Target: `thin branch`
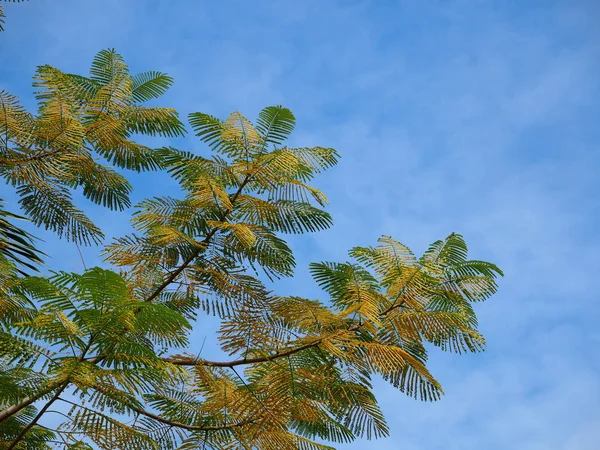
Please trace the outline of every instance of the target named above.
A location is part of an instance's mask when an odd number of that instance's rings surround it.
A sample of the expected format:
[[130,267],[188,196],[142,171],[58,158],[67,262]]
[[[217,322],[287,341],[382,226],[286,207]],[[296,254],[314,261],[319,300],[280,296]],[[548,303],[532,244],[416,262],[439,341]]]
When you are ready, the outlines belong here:
[[4,157],[0,158],[0,163],[7,165],[20,165],[28,163],[34,161],[38,161],[45,158],[53,156],[59,153],[65,149],[63,148],[56,149],[50,150],[39,153],[36,155],[30,156],[20,159],[15,159]]
[[134,411],[140,414],[150,418],[167,425],[192,431],[216,431],[239,427],[246,425],[254,421],[250,419],[246,419],[236,423],[221,425],[190,425],[174,421],[171,421],[160,416],[152,413],[141,408],[136,407],[132,405],[127,406]]
[[262,363],[289,356],[307,349],[320,345],[323,339],[319,339],[319,340],[294,348],[267,356],[250,358],[244,358],[236,360],[219,362],[220,361],[211,361],[187,357],[173,356],[161,359],[164,361],[175,365],[184,366],[200,366],[223,367],[234,367],[240,365]]
[[9,446],[6,450],[13,450],[17,445],[23,438],[29,430],[35,426],[37,422],[44,414],[49,407],[56,401],[67,386],[65,382],[53,396],[44,406],[29,424],[25,427],[20,432],[15,439]]
[[264,403],[248,385],[245,380],[241,377],[235,369],[234,367],[230,367],[230,369],[234,372],[237,377],[242,383],[246,389],[255,399],[262,407],[272,418],[275,422],[275,423],[278,422],[278,419]]
[[[149,297],[144,300],[145,302],[149,302],[154,299],[178,277],[180,273],[184,271],[206,246],[218,230],[218,228],[214,227],[201,242],[199,247],[175,270],[171,272],[164,282],[159,285]],[[232,206],[223,213],[219,221],[220,222],[224,221],[233,210],[233,205],[238,197],[242,192],[244,188],[251,178],[251,174],[246,176],[240,185],[238,189],[233,195],[231,201]]]
[[[175,270],[171,272],[164,282],[159,285],[149,297],[144,300],[145,302],[149,302],[154,299],[178,277],[180,273],[184,271],[206,246],[214,235],[218,230],[218,227],[214,227],[201,242],[197,249]],[[232,208],[226,210],[222,215],[219,221],[221,222],[226,219],[233,209],[233,204],[242,191],[245,186],[248,182],[250,178],[248,175],[241,184],[233,196],[231,201],[232,205]]]
[[[127,405],[127,408],[139,414],[155,420],[166,425],[173,427],[182,428],[191,431],[215,431],[239,427],[246,425],[254,421],[251,419],[246,419],[236,423],[225,425],[191,425],[169,420],[156,414],[155,414],[133,405]],[[63,398],[59,398],[59,400],[77,407],[86,409],[95,413],[96,411]]]
[[84,271],[87,271],[87,267],[80,247],[75,241],[75,245],[77,249],[84,269]]
[[[201,360],[194,358],[177,355],[164,358],[161,358],[162,361],[176,365],[183,366],[199,366],[222,367],[234,367],[240,365],[254,364],[259,363],[272,361],[281,358],[286,357],[310,348],[318,347],[327,336],[325,336],[307,344],[297,347],[282,351],[278,351],[272,355],[250,358],[243,358],[231,361],[217,361]],[[356,323],[342,331],[356,331],[361,328],[364,324]],[[96,358],[91,358],[90,362],[96,362]]]
[[[7,408],[0,412],[0,423],[46,395],[58,389],[60,394],[70,383],[69,379],[65,380],[55,381],[46,386],[47,387],[34,395],[27,397],[20,402]],[[78,361],[81,362],[85,360],[85,355],[90,348],[96,336],[92,336],[86,347],[83,351]],[[50,404],[54,401],[53,399]]]
[[39,392],[38,393],[24,399],[20,402],[16,404],[11,406],[0,412],[0,423],[43,397],[57,389],[67,385],[68,382],[64,381],[51,383]]

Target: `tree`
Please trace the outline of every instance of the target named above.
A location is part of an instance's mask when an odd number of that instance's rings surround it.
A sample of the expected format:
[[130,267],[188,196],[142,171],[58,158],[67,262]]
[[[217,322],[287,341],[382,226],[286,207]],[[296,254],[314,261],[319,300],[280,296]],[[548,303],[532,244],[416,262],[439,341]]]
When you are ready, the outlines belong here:
[[[441,386],[426,367],[428,344],[457,353],[483,350],[485,341],[478,331],[472,303],[485,300],[495,292],[499,269],[488,262],[468,260],[466,243],[458,233],[436,242],[419,258],[392,237],[382,237],[376,247],[356,247],[348,253],[352,262],[311,264],[311,274],[327,296],[323,301],[274,295],[268,285],[277,278],[291,276],[296,262],[282,234],[322,231],[331,225],[324,194],[309,184],[314,176],[336,164],[339,154],[327,147],[289,148],[283,144],[296,125],[293,114],[281,105],[263,108],[254,125],[237,111],[224,121],[203,113],[190,113],[189,122],[196,134],[212,152],[206,157],[170,148],[126,154],[125,161],[151,161],[179,181],[183,196],[146,199],[137,205],[132,219],[137,233],[115,239],[104,251],[107,262],[120,272],[95,267],[81,274],[56,272],[49,277],[12,277],[3,284],[1,311],[0,441],[8,448],[47,448],[55,441],[67,449],[108,448],[188,449],[195,448],[322,449],[330,447],[317,441],[348,442],[358,437],[377,438],[389,432],[372,390],[371,377],[377,373],[407,395],[424,400],[437,400],[442,394]],[[213,362],[189,351],[190,330],[212,315],[220,322],[219,341],[231,359]],[[57,89],[71,101],[88,97],[87,82],[70,75],[69,84]],[[38,420],[62,404],[63,423],[55,430],[38,424]],[[143,123],[161,130],[171,129],[177,116],[173,113]],[[102,154],[123,161],[122,154],[91,141]],[[59,151],[45,159],[48,169],[55,167]],[[49,227],[61,232],[53,217],[45,216]],[[89,236],[97,235],[76,223]]]

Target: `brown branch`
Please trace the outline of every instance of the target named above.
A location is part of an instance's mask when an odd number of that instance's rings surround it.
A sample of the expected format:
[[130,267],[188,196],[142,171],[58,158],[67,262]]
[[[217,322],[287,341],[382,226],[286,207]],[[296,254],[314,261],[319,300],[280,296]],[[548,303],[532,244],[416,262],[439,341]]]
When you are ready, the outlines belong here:
[[29,424],[25,427],[20,432],[15,439],[9,446],[6,450],[13,450],[23,438],[27,433],[30,429],[34,427],[39,419],[43,416],[48,408],[56,401],[67,386],[68,383],[64,383],[48,402],[44,406]]
[[[153,300],[178,277],[180,273],[184,271],[195,258],[198,257],[203,248],[208,244],[219,228],[214,227],[200,243],[198,247],[177,269],[170,273],[163,283],[162,283],[155,289],[151,295],[144,300],[145,302],[149,302]],[[246,176],[246,177],[232,197],[231,201],[232,207],[225,210],[219,220],[221,222],[226,219],[233,209],[233,205],[237,198],[241,193],[243,189],[250,180],[250,176]]]
[[[200,244],[197,250],[194,251],[175,271],[171,272],[164,282],[159,285],[151,295],[143,301],[150,302],[155,298],[178,277],[180,273],[187,268],[192,261],[199,255],[205,245],[209,243],[211,238],[216,233],[217,229],[215,226],[208,234]],[[253,175],[255,175],[266,166],[267,162],[258,169],[258,170],[251,174],[247,174],[237,190],[231,198],[231,208],[225,210],[219,221],[221,222],[226,219],[233,209],[233,205],[238,197],[242,192],[244,188],[251,179]]]
[[[162,361],[176,365],[183,366],[198,366],[221,367],[234,367],[240,365],[253,364],[272,361],[281,358],[289,356],[307,349],[319,346],[327,337],[322,337],[314,341],[294,348],[292,348],[282,351],[278,351],[272,355],[250,358],[244,358],[231,361],[211,361],[189,357],[177,356],[173,356],[162,358]],[[356,331],[361,328],[364,324],[354,324],[344,331]]]
[[267,356],[250,358],[246,358],[230,361],[218,362],[220,361],[211,361],[187,357],[183,357],[173,356],[161,359],[165,362],[181,366],[199,366],[222,367],[234,367],[240,365],[253,364],[272,361],[276,359],[289,356],[309,348],[315,347],[321,344],[323,339],[316,340],[317,341],[284,351]]
[[66,386],[67,382],[63,380],[57,383],[51,383],[38,393],[24,399],[20,402],[16,404],[11,406],[0,412],[0,423],[20,411],[24,408],[30,405],[56,389],[61,387]]
[[422,270],[423,266],[419,266],[418,270],[413,273],[407,281],[403,288],[400,291],[392,303],[392,305],[380,314],[381,317],[385,316],[395,308],[399,308],[405,305],[406,301],[407,300],[403,300],[398,304],[395,303],[404,293],[408,287],[408,286],[412,281]]
[[[57,389],[59,389],[58,395],[70,384],[70,380],[68,378],[65,380],[50,382],[47,387],[36,394],[29,397],[27,397],[17,404],[11,406],[0,412],[0,423],[43,397]],[[92,346],[95,336],[92,336],[78,359],[80,362],[84,361],[86,354]],[[55,400],[54,396],[46,406],[50,406]],[[31,423],[35,423],[36,419]]]
[[385,316],[394,309],[399,308],[403,308],[401,307],[405,306],[405,301],[403,301],[398,304],[393,304],[383,312],[379,315],[383,317]]
[[58,149],[48,150],[37,154],[32,156],[29,156],[18,159],[13,159],[4,157],[0,157],[0,163],[7,165],[13,165],[13,166],[25,164],[34,161],[38,161],[45,158],[53,156],[59,153],[65,149]]
[[243,426],[252,422],[252,419],[246,419],[236,423],[221,425],[190,425],[174,421],[171,421],[160,416],[131,405],[128,405],[129,408],[138,413],[162,423],[167,425],[192,431],[215,431],[239,427]]
[[[156,414],[150,412],[136,406],[128,404],[127,408],[137,413],[145,416],[167,425],[192,431],[215,431],[232,428],[243,426],[253,422],[253,419],[245,419],[237,423],[222,425],[191,425],[169,420]],[[58,398],[58,400],[67,403],[76,407],[85,409],[91,412],[98,413],[97,411],[63,398]]]

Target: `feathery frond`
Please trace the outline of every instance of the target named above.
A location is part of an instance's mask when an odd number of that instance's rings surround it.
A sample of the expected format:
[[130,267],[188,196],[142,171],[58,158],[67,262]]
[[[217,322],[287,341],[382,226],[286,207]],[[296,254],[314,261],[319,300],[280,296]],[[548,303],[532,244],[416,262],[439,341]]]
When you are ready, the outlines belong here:
[[[34,246],[35,237],[24,230],[12,224],[9,220],[27,220],[23,217],[5,210],[2,204],[4,200],[0,199],[0,254],[2,258],[7,260],[20,266],[27,270],[36,271],[38,270],[37,266],[43,262],[42,259],[43,253]],[[8,274],[11,269],[7,268],[2,271]],[[22,269],[15,268],[22,274],[25,275]]]
[[104,158],[117,167],[139,171],[156,169],[160,166],[158,154],[150,148],[135,142],[132,137],[137,134],[172,137],[184,135],[185,129],[176,111],[170,108],[146,106],[140,103],[161,96],[170,86],[173,80],[161,72],[146,72],[132,77],[122,56],[113,50],[102,50],[93,60],[89,77],[65,73],[48,65],[38,67],[34,80],[39,107],[36,115],[28,114],[14,96],[0,90],[0,175],[17,188],[23,210],[37,224],[54,231],[59,235],[78,243],[88,244],[101,242],[103,234],[73,202],[70,191],[80,188],[87,199],[111,209],[121,210],[128,206],[131,187],[121,174],[95,160],[96,155]]

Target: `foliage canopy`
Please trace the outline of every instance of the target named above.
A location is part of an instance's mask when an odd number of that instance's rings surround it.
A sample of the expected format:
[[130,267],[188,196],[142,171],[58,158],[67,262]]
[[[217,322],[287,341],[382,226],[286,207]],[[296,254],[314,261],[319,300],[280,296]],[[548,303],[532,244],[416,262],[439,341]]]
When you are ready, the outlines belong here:
[[[322,300],[274,295],[268,286],[273,279],[292,276],[296,261],[283,235],[322,231],[332,224],[325,195],[310,184],[313,177],[338,163],[337,151],[322,147],[290,148],[284,144],[296,125],[292,112],[280,105],[263,108],[254,124],[235,111],[225,121],[201,112],[189,114],[189,125],[211,152],[207,157],[169,147],[152,150],[133,141],[133,134],[180,136],[186,130],[173,109],[146,106],[141,104],[163,94],[173,81],[166,75],[155,71],[131,76],[120,54],[104,50],[95,57],[89,78],[65,73],[47,65],[39,68],[35,78],[40,106],[37,115],[29,114],[10,93],[0,93],[0,174],[16,189],[24,213],[37,223],[76,243],[99,243],[104,235],[72,200],[71,190],[81,188],[85,198],[111,209],[128,208],[131,186],[121,172],[100,163],[99,156],[121,169],[164,170],[180,183],[182,196],[149,198],[136,205],[132,220],[136,233],[114,239],[104,250],[105,259],[115,270],[94,267],[80,274],[55,271],[48,276],[25,276],[17,271],[33,267],[41,259],[29,235],[11,229],[13,216],[0,212],[0,445],[7,449],[193,449],[326,449],[326,444],[386,436],[389,430],[372,390],[372,377],[377,374],[401,391],[420,400],[439,400],[443,389],[425,365],[431,346],[456,353],[481,351],[485,345],[472,304],[489,298],[495,291],[499,269],[491,263],[467,259],[467,245],[457,233],[433,243],[420,258],[392,237],[382,237],[375,247],[353,247],[346,263],[320,262],[309,266],[314,279],[327,296]],[[191,331],[210,315],[220,322],[218,340],[230,359],[216,362],[191,353]],[[57,428],[46,427],[38,421],[48,413],[63,419]]]

